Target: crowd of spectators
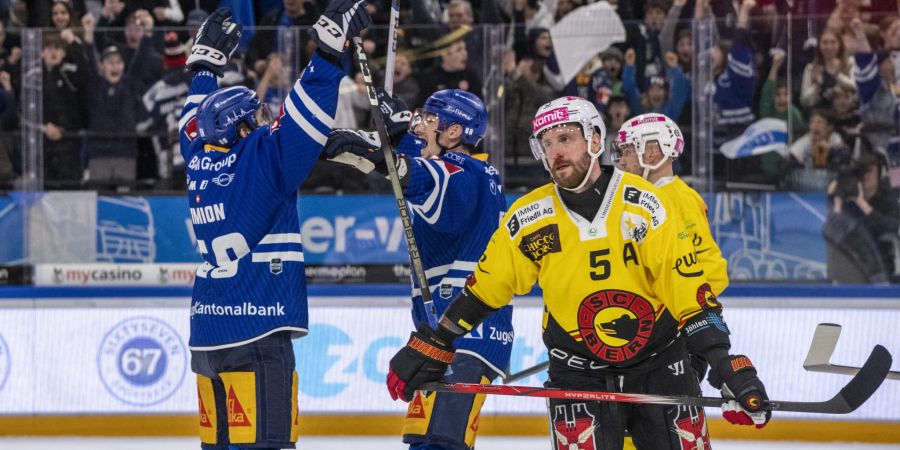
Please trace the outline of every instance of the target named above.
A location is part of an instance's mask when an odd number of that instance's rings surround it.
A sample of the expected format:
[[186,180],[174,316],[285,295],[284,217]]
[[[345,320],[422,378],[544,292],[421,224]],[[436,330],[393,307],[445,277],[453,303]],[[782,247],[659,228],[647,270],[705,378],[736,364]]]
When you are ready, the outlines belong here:
[[[483,96],[495,111],[502,107],[503,119],[491,133],[502,136],[506,183],[513,189],[545,182],[547,176],[528,149],[529,123],[537,106],[559,95],[578,95],[593,101],[604,114],[609,130],[615,130],[629,116],[647,112],[661,112],[680,122],[690,145],[680,161],[682,173],[691,173],[692,103],[699,99],[712,103],[710,144],[713,148],[738,137],[759,118],[785,120],[790,142],[784,151],[731,160],[716,152],[714,169],[720,181],[737,181],[765,187],[824,191],[841,164],[859,156],[858,136],[867,136],[872,151],[884,156],[897,139],[898,85],[894,69],[900,62],[898,0],[607,0],[624,24],[626,38],[594,56],[571,81],[562,79],[549,29],[589,0],[414,0],[403,4],[394,80],[396,93],[414,108],[437,89],[461,88]],[[44,177],[47,188],[180,188],[180,160],[174,149],[178,115],[190,76],[182,69],[194,30],[215,7],[230,6],[245,29],[240,54],[222,81],[222,85],[246,85],[256,90],[273,115],[314,45],[298,27],[309,27],[328,0],[5,0],[0,3],[0,182],[10,188],[20,172],[18,94],[24,77],[41,75],[43,84]],[[350,75],[342,82],[338,127],[367,127],[367,105],[359,76]],[[387,186],[378,179],[359,180],[325,163],[303,188],[325,192],[381,189]],[[368,4],[376,26],[366,35],[366,46],[378,62],[385,50],[390,1],[374,0]],[[22,70],[22,48],[17,32],[25,27],[43,27],[41,66]],[[486,28],[478,25],[504,26],[502,48],[489,44]],[[704,29],[696,25],[702,20],[712,24],[709,49],[694,41]],[[708,58],[709,74],[697,77],[697,58]],[[498,72],[503,74],[502,90],[487,92]]]

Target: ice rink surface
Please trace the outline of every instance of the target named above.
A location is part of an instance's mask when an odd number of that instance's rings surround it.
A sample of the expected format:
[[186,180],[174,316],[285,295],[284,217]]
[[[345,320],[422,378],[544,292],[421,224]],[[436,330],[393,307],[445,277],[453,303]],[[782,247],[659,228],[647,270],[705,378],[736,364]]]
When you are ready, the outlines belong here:
[[[201,447],[195,438],[140,438],[132,439],[110,438],[0,438],[0,449],[19,450],[197,450]],[[900,449],[900,444],[803,443],[799,442],[767,441],[729,441],[713,440],[712,447],[717,450],[744,450],[767,449],[792,450],[837,450],[841,449],[878,450]],[[402,450],[406,448],[396,437],[302,437],[297,448],[301,450],[329,450],[352,449],[379,450]],[[480,437],[477,441],[477,450],[546,450],[550,448],[550,444],[546,438],[522,438]]]

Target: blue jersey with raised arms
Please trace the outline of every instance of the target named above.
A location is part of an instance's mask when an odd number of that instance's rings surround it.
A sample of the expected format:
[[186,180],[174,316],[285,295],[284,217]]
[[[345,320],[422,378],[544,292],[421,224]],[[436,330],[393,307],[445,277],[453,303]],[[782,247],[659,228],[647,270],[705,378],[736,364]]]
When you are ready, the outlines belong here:
[[[413,216],[413,231],[418,246],[436,311],[435,318],[439,317],[452,300],[465,285],[467,277],[472,273],[506,209],[506,204],[497,170],[485,161],[486,154],[469,155],[449,151],[439,158],[411,157],[419,153],[407,146],[421,144],[405,137],[397,151],[411,156],[409,164],[409,181],[404,193]],[[511,306],[506,306],[493,314],[471,333],[456,340],[454,344],[458,352],[470,354],[477,357],[502,376],[509,363],[513,334]],[[416,325],[427,324],[430,312],[426,310],[417,281],[413,277],[413,318]]]
[[198,268],[192,296],[190,347],[196,350],[209,350],[240,345],[280,330],[292,331],[296,337],[307,333],[308,319],[304,261],[297,208],[297,189],[317,160],[333,124],[342,70],[316,55],[305,69],[284,102],[280,117],[270,124],[260,127],[228,149],[205,145],[198,132],[195,115],[201,100],[217,89],[217,80],[210,72],[200,72],[193,78],[180,121],[180,148],[186,164],[189,207],[197,244],[205,262]]

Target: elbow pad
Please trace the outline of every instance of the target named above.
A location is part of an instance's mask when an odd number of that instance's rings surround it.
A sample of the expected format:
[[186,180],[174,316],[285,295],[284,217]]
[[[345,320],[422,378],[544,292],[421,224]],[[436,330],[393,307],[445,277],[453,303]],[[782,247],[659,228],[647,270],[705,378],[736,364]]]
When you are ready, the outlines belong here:
[[449,305],[439,320],[437,332],[438,337],[448,343],[463,335],[467,334],[490,315],[497,310],[489,306],[480,299],[466,287],[465,287]]
[[718,353],[723,349],[726,353],[730,348],[730,332],[722,317],[720,308],[714,308],[705,310],[687,320],[681,330],[686,335],[688,350],[691,354],[704,356],[710,364],[716,363],[719,358],[714,357],[710,358],[710,353]]

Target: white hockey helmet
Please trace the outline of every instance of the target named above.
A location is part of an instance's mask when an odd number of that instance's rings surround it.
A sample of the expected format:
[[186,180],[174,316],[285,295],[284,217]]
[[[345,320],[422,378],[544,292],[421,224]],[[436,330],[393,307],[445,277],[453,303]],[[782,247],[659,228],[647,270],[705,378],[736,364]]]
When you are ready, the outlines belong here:
[[[591,159],[591,167],[604,151],[603,145],[606,132],[605,125],[600,114],[593,103],[583,98],[574,96],[567,96],[558,98],[541,106],[536,113],[532,123],[533,133],[529,141],[530,147],[535,158],[541,161],[547,171],[551,172],[549,163],[540,138],[544,131],[554,127],[574,123],[579,124],[588,143],[587,151]],[[592,150],[592,137],[594,133],[599,133],[601,145],[597,148]],[[591,171],[589,169],[579,186],[568,190],[577,190],[583,187],[589,178]]]
[[[683,153],[685,144],[680,128],[673,120],[663,114],[649,113],[636,116],[626,121],[617,133],[614,143],[619,149],[615,154],[614,160],[617,161],[625,145],[633,144],[640,166],[645,169],[644,174],[645,179],[650,170],[654,170],[660,167],[669,159],[673,160],[677,158]],[[649,165],[644,162],[647,142],[657,142],[664,157],[654,165]]]

